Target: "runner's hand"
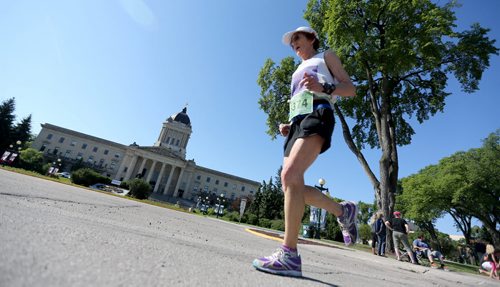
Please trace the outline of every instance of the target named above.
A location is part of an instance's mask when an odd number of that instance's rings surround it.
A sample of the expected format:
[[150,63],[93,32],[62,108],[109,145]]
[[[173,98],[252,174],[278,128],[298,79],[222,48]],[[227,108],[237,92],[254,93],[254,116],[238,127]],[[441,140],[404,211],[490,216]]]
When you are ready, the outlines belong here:
[[305,86],[309,91],[321,93],[323,90],[323,86],[319,83],[317,78],[313,75],[310,75],[306,73],[304,73],[303,79],[300,81],[299,86]]
[[280,124],[279,126],[279,130],[282,136],[286,137],[287,136],[288,136],[290,129],[290,124]]

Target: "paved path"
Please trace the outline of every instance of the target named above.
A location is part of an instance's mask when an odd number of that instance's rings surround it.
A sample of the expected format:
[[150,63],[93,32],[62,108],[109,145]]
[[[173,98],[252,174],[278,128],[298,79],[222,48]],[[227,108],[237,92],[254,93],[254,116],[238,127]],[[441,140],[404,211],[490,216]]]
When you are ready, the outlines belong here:
[[399,262],[392,259],[375,257],[368,253],[345,248],[334,248],[310,245],[299,245],[303,260],[303,280],[270,275],[256,271],[250,266],[253,258],[271,253],[280,243],[245,231],[244,226],[182,212],[178,212],[80,188],[10,172],[0,169],[0,286],[338,286],[500,286],[500,282],[491,280],[483,276],[441,271]]

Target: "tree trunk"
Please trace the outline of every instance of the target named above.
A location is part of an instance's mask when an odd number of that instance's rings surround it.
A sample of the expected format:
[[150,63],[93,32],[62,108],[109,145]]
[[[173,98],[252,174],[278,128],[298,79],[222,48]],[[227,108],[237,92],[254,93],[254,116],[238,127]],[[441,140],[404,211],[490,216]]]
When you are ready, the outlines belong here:
[[453,209],[447,211],[447,213],[451,215],[455,222],[457,226],[461,231],[465,238],[465,241],[467,245],[471,245],[470,239],[471,241],[471,222],[472,216],[468,215],[466,215],[459,210]]

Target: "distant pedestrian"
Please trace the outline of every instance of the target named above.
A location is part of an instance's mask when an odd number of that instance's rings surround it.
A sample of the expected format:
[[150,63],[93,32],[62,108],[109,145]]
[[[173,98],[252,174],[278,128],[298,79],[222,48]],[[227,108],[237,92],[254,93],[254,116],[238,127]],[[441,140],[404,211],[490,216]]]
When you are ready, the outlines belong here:
[[347,202],[337,203],[312,186],[306,186],[304,182],[304,173],[312,164],[319,155],[329,149],[335,121],[334,117],[333,106],[338,96],[347,97],[355,96],[355,89],[338,56],[330,50],[319,52],[319,39],[316,31],[308,27],[300,27],[283,35],[284,44],[289,45],[302,61],[292,76],[291,87],[291,97],[289,103],[289,123],[279,125],[280,134],[286,137],[284,148],[284,157],[281,178],[284,194],[285,235],[283,245],[276,250],[271,256],[254,259],[253,266],[258,270],[274,274],[298,277],[302,276],[301,267],[301,258],[298,252],[297,247],[299,228],[306,204],[322,208],[335,215],[341,227],[346,245],[353,243],[357,240],[358,233],[356,225],[357,207],[353,202]]
[[376,222],[375,227],[378,243],[378,255],[381,256],[385,256],[386,242],[386,236],[387,236],[386,232],[386,228],[385,224],[383,220],[383,213],[381,212],[379,213],[378,213]]
[[374,255],[378,255],[377,251],[378,241],[378,237],[376,233],[376,225],[377,217],[374,213],[370,220],[371,234],[372,241],[371,244],[372,252]]
[[399,244],[402,243],[408,254],[413,264],[418,264],[415,258],[411,247],[408,240],[409,226],[405,220],[401,218],[401,214],[399,211],[395,211],[393,214],[395,217],[390,220],[386,221],[385,224],[390,230],[393,230],[393,236],[394,247],[398,262],[402,259],[400,257]]

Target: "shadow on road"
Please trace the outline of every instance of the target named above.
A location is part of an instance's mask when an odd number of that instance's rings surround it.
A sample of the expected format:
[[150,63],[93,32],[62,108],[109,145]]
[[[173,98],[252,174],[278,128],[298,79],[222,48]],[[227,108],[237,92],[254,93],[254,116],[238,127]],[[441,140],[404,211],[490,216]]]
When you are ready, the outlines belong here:
[[322,281],[314,278],[304,276],[299,279],[304,280],[306,280],[319,283],[324,284],[326,286],[338,287],[338,285],[336,285]]

